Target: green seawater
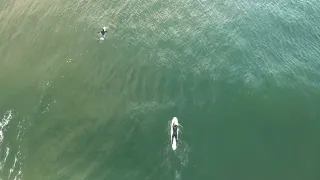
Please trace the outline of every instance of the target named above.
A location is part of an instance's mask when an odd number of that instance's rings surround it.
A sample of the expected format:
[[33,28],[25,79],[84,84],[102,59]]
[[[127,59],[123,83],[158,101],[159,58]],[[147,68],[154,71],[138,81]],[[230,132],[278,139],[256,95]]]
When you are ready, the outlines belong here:
[[[320,1],[316,0],[259,0],[255,1],[249,0],[130,0],[54,0],[1,0],[0,5],[0,180],[320,180],[320,154]],[[176,116],[182,126],[177,151],[172,151],[170,143],[170,120]],[[105,41],[99,41],[99,31],[104,25],[109,29]]]

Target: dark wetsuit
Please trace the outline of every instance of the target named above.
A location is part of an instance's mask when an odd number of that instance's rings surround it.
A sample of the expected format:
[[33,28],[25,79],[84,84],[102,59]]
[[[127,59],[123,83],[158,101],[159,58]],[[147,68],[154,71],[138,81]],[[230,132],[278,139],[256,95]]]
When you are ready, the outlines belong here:
[[173,142],[173,139],[175,136],[176,140],[178,140],[177,135],[177,131],[178,127],[179,126],[175,125],[173,127],[172,142]]
[[106,32],[103,28],[100,33],[101,33],[102,37],[103,36],[107,33],[107,30]]

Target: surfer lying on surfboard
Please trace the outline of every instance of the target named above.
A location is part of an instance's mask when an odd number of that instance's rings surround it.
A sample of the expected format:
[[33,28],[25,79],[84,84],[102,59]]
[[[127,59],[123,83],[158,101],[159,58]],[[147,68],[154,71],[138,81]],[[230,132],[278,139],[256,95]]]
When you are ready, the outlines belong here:
[[179,125],[175,124],[173,126],[173,133],[171,139],[172,137],[172,141],[171,141],[173,144],[173,139],[175,138],[177,142],[178,140],[177,134],[178,126]]
[[171,138],[170,136],[171,140],[172,148],[174,150],[176,150],[177,146],[178,136],[179,136],[178,132],[179,134],[179,130],[178,125],[179,127],[178,119],[175,117],[174,117],[171,122]]
[[107,28],[105,27],[104,26],[100,32],[99,32],[101,36],[100,36],[99,40],[102,41],[105,39],[107,32]]
[[104,26],[100,32],[101,35],[104,36],[105,36],[105,35],[107,32],[106,27],[105,28]]

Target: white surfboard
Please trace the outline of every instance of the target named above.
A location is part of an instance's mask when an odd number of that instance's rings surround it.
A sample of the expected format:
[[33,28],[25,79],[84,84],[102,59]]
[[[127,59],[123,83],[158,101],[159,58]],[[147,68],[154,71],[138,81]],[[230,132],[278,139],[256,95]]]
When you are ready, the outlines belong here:
[[[177,139],[175,138],[172,139],[173,131],[173,125],[175,124],[179,126],[178,119],[175,117],[174,116],[171,122],[171,136],[170,137],[173,151],[174,150],[176,150],[177,146]],[[179,132],[177,129],[177,137],[178,139],[178,134]]]

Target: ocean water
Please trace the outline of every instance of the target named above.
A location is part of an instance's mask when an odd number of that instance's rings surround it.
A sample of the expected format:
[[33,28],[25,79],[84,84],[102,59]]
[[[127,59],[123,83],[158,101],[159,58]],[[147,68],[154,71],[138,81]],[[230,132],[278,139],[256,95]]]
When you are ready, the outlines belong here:
[[[78,1],[1,0],[0,8],[0,180],[182,180],[318,180],[320,176],[320,110],[320,1],[277,0],[218,0],[214,1],[202,0],[143,0],[139,1],[133,0],[82,0]],[[169,135],[170,129],[169,124],[172,117],[177,117],[182,126],[177,150],[172,152]],[[105,41],[99,41],[98,33],[104,25],[109,29]]]

